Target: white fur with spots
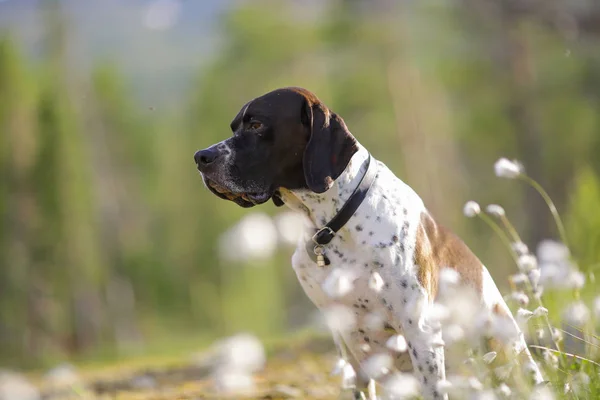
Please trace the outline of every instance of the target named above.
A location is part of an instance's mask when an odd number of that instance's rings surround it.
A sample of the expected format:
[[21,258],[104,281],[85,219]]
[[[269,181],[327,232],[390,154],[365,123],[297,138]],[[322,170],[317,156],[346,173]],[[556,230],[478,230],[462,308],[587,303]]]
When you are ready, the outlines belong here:
[[[396,370],[405,372],[412,371],[420,383],[423,396],[429,399],[448,398],[437,390],[437,383],[445,378],[444,349],[435,343],[441,342],[441,330],[434,330],[423,317],[434,301],[418,281],[413,258],[421,214],[428,211],[415,191],[399,179],[381,162],[372,157],[371,161],[376,163],[377,173],[373,186],[354,215],[324,249],[332,264],[319,268],[307,253],[305,245],[308,235],[301,239],[292,259],[292,265],[304,290],[313,303],[324,313],[333,306],[343,306],[352,312],[353,322],[351,329],[339,331],[340,326],[331,326],[341,352],[348,350],[348,356],[359,377],[359,386],[364,388],[372,377],[382,382]],[[317,194],[308,190],[282,191],[282,200],[291,208],[305,214],[307,227],[311,229],[320,228],[332,218],[349,197],[365,172],[368,153],[361,145],[345,170],[326,193]],[[323,286],[334,268],[342,268],[352,283],[352,289],[333,298]],[[483,303],[491,307],[497,303],[506,305],[486,269],[483,281],[484,286]],[[409,347],[405,353],[395,353],[386,347],[387,340],[394,334],[404,334]],[[377,376],[372,376],[373,359],[387,366],[385,354],[392,355],[392,365]],[[383,284],[377,291],[368,283],[374,271],[383,279]],[[372,375],[367,377],[365,369]]]

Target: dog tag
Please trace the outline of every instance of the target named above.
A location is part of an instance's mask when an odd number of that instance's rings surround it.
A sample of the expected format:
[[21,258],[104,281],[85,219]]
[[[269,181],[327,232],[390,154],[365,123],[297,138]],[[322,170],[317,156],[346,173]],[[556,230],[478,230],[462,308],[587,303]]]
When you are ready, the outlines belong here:
[[314,249],[314,253],[316,254],[317,258],[317,266],[322,268],[326,266],[325,259],[323,253],[323,247],[319,245],[316,245]]

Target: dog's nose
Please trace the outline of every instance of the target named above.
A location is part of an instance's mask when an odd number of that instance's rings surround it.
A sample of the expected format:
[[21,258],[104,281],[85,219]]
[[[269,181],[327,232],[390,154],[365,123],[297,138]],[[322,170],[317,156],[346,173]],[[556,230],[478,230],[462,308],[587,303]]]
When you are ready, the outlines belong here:
[[219,155],[219,151],[214,148],[208,148],[201,150],[197,151],[194,156],[194,160],[199,168],[207,166],[213,163],[217,159]]

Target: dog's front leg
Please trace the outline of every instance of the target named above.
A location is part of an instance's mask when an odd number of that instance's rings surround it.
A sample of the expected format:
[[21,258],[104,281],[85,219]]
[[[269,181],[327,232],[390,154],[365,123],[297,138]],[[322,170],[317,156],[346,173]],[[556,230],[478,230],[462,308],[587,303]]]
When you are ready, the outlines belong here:
[[430,324],[426,317],[431,304],[425,290],[416,282],[408,282],[404,278],[399,284],[403,289],[400,295],[402,299],[402,306],[391,310],[406,338],[415,376],[421,384],[423,397],[427,399],[448,399],[447,395],[438,391],[438,383],[445,379],[445,367],[444,352],[441,329]]

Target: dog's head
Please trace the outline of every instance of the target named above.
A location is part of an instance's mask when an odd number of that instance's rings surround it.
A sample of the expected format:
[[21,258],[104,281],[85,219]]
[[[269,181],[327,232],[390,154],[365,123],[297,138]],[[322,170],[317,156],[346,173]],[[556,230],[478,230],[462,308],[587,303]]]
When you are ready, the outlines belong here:
[[274,90],[245,104],[232,121],[230,125],[233,135],[227,139],[195,153],[194,159],[206,185],[213,193],[221,198],[233,201],[244,208],[267,202],[271,197],[276,205],[283,205],[276,193],[279,188],[294,189],[306,188],[318,193],[326,192],[347,166],[352,156],[358,149],[357,141],[348,130],[342,118],[332,112],[312,93],[305,89],[292,87]]

